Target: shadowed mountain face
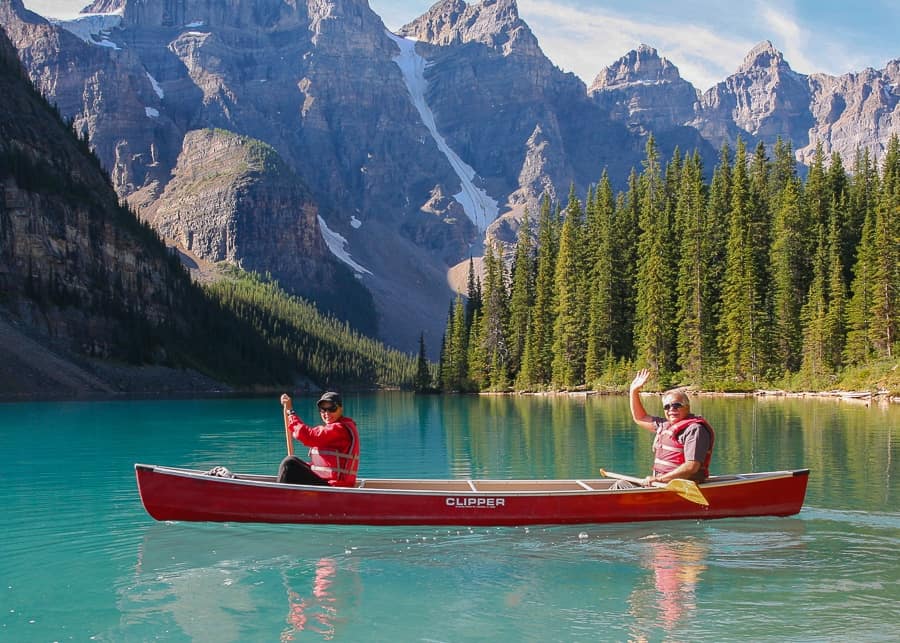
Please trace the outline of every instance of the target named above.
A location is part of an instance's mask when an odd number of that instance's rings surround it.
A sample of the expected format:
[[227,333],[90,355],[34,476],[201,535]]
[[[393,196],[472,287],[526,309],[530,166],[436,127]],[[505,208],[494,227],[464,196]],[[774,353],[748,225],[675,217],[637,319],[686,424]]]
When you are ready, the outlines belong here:
[[[277,276],[288,289],[311,298],[368,329],[365,290],[372,294],[380,337],[411,352],[422,330],[430,353],[435,357],[451,295],[447,272],[480,252],[485,236],[511,243],[525,207],[534,212],[543,193],[564,200],[572,184],[581,195],[607,169],[615,186],[623,187],[629,171],[640,164],[647,137],[653,133],[664,159],[677,145],[683,153],[698,149],[710,171],[724,142],[790,140],[800,159],[809,158],[817,142],[852,159],[857,144],[879,152],[898,127],[898,65],[839,78],[797,75],[770,42],[756,46],[736,73],[701,96],[653,47],[642,46],[600,72],[589,90],[576,76],[561,71],[544,55],[513,0],[443,0],[398,33],[418,41],[414,46],[388,33],[364,0],[159,1],[99,0],[87,9],[96,14],[61,29],[26,11],[19,0],[0,4],[0,18],[36,86],[87,136],[112,177],[115,190],[160,231],[200,259],[231,262]],[[266,149],[265,162],[254,165],[248,149]]]
[[[187,391],[210,390],[224,386],[192,369],[212,372],[216,362],[220,373],[240,380],[239,372],[260,378],[270,368],[269,353],[238,321],[207,300],[155,233],[121,206],[107,176],[85,144],[74,137],[57,113],[32,87],[5,32],[0,28],[0,396],[37,395],[48,397],[129,391]],[[223,359],[208,338],[228,335],[235,350]],[[239,349],[249,340],[260,359],[255,366],[239,359]]]

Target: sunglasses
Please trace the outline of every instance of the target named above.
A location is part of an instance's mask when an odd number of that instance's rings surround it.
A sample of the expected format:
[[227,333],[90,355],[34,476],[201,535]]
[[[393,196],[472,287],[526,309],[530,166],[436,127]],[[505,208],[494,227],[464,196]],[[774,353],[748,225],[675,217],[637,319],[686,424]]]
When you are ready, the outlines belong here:
[[333,405],[329,406],[324,406],[324,405],[319,407],[320,412],[327,412],[331,413],[336,411],[338,407]]
[[662,407],[667,411],[672,410],[676,410],[685,406],[683,404],[679,402],[671,402],[673,403],[666,404]]

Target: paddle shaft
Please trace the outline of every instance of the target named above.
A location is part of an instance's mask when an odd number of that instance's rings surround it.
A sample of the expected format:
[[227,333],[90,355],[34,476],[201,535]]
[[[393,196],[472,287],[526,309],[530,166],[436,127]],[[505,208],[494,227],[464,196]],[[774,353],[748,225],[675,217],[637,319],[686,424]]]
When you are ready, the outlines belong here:
[[[664,489],[675,493],[685,499],[695,503],[708,506],[708,501],[694,482],[689,480],[675,479],[667,483],[657,482],[652,482],[651,485],[656,488]],[[600,468],[600,473],[605,477],[624,480],[638,485],[643,486],[643,479],[631,476],[609,472]]]
[[[639,485],[643,486],[643,479],[636,477],[615,473],[601,469],[600,471],[602,476],[614,479],[618,479],[630,482]],[[663,487],[667,486],[664,483],[657,482],[652,483],[654,486]]]
[[283,407],[284,424],[285,432],[286,443],[288,456],[293,456],[294,452],[292,435],[289,426],[287,408]]

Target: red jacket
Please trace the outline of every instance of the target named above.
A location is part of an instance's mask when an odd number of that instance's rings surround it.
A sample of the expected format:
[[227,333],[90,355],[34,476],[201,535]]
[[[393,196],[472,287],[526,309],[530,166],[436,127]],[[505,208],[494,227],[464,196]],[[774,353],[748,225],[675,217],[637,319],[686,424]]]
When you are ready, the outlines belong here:
[[359,436],[355,421],[348,417],[342,417],[332,423],[314,427],[307,426],[297,415],[289,415],[289,426],[293,437],[309,447],[310,464],[313,471],[333,486],[349,487],[355,485],[359,462]]
[[703,482],[709,475],[709,467],[715,435],[713,429],[705,419],[699,416],[691,416],[673,424],[667,422],[659,427],[654,442],[655,457],[653,470],[658,475],[669,473],[685,462],[684,445],[676,439],[689,426],[693,424],[701,424],[709,431],[710,437],[709,449],[702,460],[700,469],[694,477]]

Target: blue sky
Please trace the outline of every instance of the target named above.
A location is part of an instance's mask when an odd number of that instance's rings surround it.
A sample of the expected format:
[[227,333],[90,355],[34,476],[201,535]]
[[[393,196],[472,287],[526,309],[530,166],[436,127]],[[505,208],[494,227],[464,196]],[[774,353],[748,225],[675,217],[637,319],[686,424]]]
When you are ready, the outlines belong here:
[[[735,72],[750,49],[762,40],[771,40],[795,71],[807,74],[817,72],[837,75],[870,67],[881,70],[889,60],[900,57],[900,4],[894,0],[858,0],[854,2],[826,0],[745,0],[733,2],[706,0],[661,1],[641,0],[518,0],[519,13],[536,35],[545,54],[561,69],[574,72],[589,85],[599,71],[642,43],[652,46],[679,68],[681,75],[703,91]],[[388,28],[395,29],[427,11],[435,0],[368,0],[371,7],[380,15]],[[80,0],[23,0],[26,7],[46,16],[71,16],[87,3]]]

